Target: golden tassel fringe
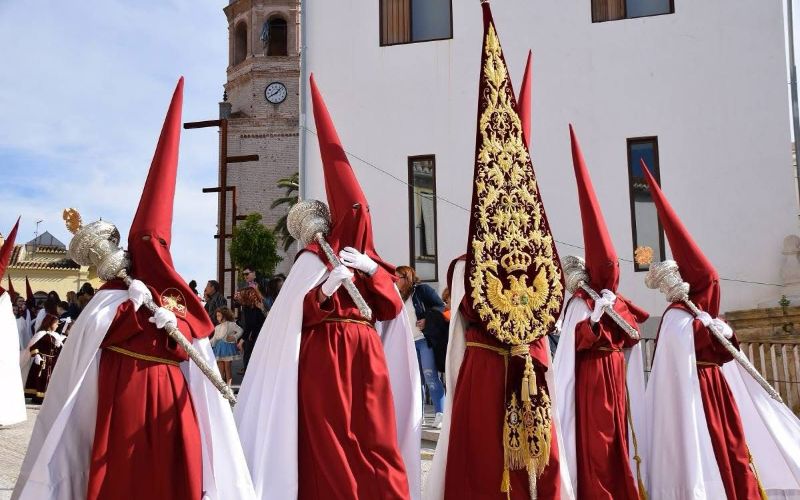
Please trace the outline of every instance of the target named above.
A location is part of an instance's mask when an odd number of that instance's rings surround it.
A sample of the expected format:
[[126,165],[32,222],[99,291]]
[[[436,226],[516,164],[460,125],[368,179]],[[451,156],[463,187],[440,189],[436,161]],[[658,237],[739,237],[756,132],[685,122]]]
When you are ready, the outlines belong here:
[[501,486],[501,492],[505,493],[509,493],[511,491],[510,476],[510,472],[508,468],[509,467],[505,467],[503,471]]

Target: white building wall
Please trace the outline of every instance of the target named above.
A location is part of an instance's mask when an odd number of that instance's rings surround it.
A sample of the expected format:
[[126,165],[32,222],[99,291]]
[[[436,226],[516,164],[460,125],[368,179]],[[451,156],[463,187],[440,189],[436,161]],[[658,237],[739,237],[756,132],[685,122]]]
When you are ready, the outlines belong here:
[[[676,2],[676,14],[592,24],[589,0],[564,2],[507,0],[493,2],[493,13],[515,86],[520,85],[527,49],[533,49],[532,157],[554,235],[560,241],[583,245],[567,125],[574,124],[620,257],[633,258],[627,163],[626,138],[658,135],[662,188],[723,277],[778,283],[783,237],[796,231],[797,203],[791,162],[782,9],[778,0]],[[347,151],[408,182],[408,155],[436,154],[437,195],[464,208],[469,205],[474,159],[477,88],[482,30],[479,2],[453,0],[453,40],[379,47],[379,2],[306,0],[307,66],[315,74]],[[409,263],[408,194],[406,185],[352,157],[352,163],[371,203],[378,252],[397,265]],[[441,199],[438,203],[439,280],[443,282],[450,259],[465,252],[468,212]],[[750,308],[781,293],[774,287],[723,281],[723,310]],[[643,286],[644,273],[634,273],[632,263],[622,262],[621,291],[657,316],[663,311],[663,297]],[[325,199],[316,136],[308,133],[305,178],[308,196]],[[559,244],[561,256],[581,251]],[[309,114],[306,125],[314,131],[313,117]]]

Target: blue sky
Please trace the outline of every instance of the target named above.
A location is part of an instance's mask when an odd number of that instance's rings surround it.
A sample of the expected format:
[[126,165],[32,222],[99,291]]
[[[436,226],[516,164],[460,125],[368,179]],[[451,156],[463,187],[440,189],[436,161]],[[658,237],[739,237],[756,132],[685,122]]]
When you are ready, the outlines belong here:
[[[0,41],[2,70],[0,74],[0,173],[0,232],[7,234],[18,214],[22,216],[19,243],[33,239],[36,221],[41,219],[40,232],[47,230],[66,243],[70,237],[61,220],[61,211],[68,206],[80,210],[86,222],[102,217],[115,223],[126,238],[177,77],[186,76],[183,121],[216,119],[227,62],[227,24],[223,10],[226,0],[113,1],[109,0],[16,2],[0,0]],[[177,269],[186,278],[203,282],[215,275],[216,196],[202,194],[200,188],[217,185],[217,129],[184,131],[182,138],[172,248]]]

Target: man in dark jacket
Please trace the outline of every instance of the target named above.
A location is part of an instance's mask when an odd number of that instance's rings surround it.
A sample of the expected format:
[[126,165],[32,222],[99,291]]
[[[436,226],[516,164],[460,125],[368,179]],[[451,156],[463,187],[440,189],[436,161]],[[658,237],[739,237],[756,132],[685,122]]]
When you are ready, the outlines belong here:
[[215,327],[218,323],[216,317],[216,310],[222,307],[227,307],[227,301],[221,292],[219,283],[215,280],[209,280],[204,290],[204,295],[206,303],[204,307]]

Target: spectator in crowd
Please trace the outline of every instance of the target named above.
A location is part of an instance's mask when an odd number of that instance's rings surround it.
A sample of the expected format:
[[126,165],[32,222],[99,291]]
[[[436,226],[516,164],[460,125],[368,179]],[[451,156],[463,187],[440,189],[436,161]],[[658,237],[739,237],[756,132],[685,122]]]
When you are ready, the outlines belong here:
[[95,291],[93,287],[90,282],[85,282],[82,286],[79,292],[89,296],[89,298],[93,297],[95,293]]
[[445,308],[443,312],[443,315],[447,322],[449,323],[451,315],[451,298],[450,289],[446,286],[442,292],[442,299],[445,304]]
[[233,360],[242,359],[237,344],[244,331],[234,322],[234,316],[232,311],[227,307],[219,307],[215,313],[217,324],[211,342],[221,376],[228,384],[232,384],[232,372],[231,365]]
[[66,296],[68,305],[68,309],[69,317],[74,321],[78,316],[81,310],[77,297],[77,293],[73,291],[69,291]]
[[31,312],[28,309],[26,301],[24,297],[18,296],[15,303],[15,314],[18,330],[20,351],[25,351],[32,337],[33,319]]
[[221,291],[220,284],[215,280],[209,280],[204,290],[205,302],[205,308],[212,322],[215,326],[217,325],[216,310],[222,307],[227,307],[227,302]]
[[437,368],[433,345],[439,340],[434,335],[426,336],[425,332],[428,321],[435,316],[441,318],[445,305],[434,289],[428,285],[420,282],[413,268],[408,266],[400,266],[396,268],[397,284],[405,304],[406,311],[412,326],[416,351],[421,373],[422,379],[434,406],[435,416],[433,426],[441,429],[444,407],[445,391]]
[[246,370],[255,344],[265,320],[266,316],[264,311],[263,298],[256,288],[247,287],[239,291],[238,296],[241,307],[239,319],[239,324],[244,331],[239,342],[243,352],[243,361],[244,367],[242,373]]
[[190,289],[195,295],[199,297],[200,295],[197,289],[197,283],[195,280],[191,280],[188,285]]
[[282,286],[285,279],[282,274],[274,276],[267,282],[266,291],[264,298],[265,311],[269,311],[274,303]]
[[51,291],[49,292],[42,308],[37,311],[36,317],[34,323],[34,331],[39,332],[42,328],[42,323],[46,315],[50,315],[58,318],[59,314],[57,308],[61,301],[57,291]]
[[86,306],[93,296],[88,294],[82,294],[79,292],[77,299],[78,300],[78,304],[80,308],[80,311],[83,311]]
[[251,288],[258,289],[259,287],[257,279],[257,274],[252,266],[246,266],[243,270],[242,274],[245,280],[245,286]]
[[61,301],[57,306],[58,324],[56,332],[63,335],[67,335],[72,322],[69,312],[69,303],[65,301]]

